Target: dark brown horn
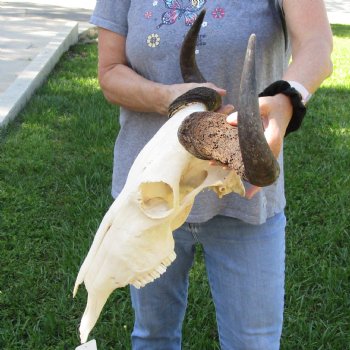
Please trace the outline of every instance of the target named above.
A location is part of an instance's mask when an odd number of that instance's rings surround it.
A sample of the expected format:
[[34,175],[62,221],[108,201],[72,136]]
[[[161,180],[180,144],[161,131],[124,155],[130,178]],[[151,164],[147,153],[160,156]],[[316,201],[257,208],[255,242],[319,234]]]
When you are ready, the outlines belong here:
[[181,50],[180,57],[180,66],[183,79],[185,83],[192,83],[190,82],[199,83],[205,83],[206,81],[199,70],[196,63],[195,54],[195,49],[198,36],[201,27],[206,11],[204,8],[200,13],[190,29],[187,33],[184,39]]
[[278,178],[280,170],[279,166],[266,140],[260,114],[259,108],[256,79],[255,56],[256,37],[253,33],[249,39],[243,70],[240,87],[239,99],[238,122],[238,133],[241,152],[245,170],[245,176],[251,184],[263,187],[271,184]]

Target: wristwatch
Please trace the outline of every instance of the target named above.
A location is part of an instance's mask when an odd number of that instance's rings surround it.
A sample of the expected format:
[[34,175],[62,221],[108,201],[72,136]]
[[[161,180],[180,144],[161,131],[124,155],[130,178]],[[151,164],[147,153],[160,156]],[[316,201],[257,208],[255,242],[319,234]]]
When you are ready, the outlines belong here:
[[312,94],[301,84],[295,81],[288,81],[291,87],[298,91],[301,97],[301,101],[305,106],[312,96]]

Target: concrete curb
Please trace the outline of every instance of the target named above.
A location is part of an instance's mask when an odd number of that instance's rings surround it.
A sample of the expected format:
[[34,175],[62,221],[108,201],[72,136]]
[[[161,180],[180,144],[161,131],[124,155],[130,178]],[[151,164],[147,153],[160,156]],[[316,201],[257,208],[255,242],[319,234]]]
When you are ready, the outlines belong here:
[[16,116],[25,105],[37,88],[40,87],[43,82],[52,70],[64,52],[68,50],[71,45],[77,43],[79,34],[77,22],[67,22],[64,27],[66,30],[60,31],[34,59],[18,76],[14,82],[2,93],[0,95],[0,128],[5,126],[16,117]]

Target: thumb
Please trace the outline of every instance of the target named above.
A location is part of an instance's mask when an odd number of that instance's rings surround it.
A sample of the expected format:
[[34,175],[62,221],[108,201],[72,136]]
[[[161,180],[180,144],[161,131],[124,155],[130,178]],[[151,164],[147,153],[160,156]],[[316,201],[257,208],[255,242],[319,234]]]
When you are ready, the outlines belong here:
[[228,93],[227,92],[225,89],[219,87],[214,84],[209,82],[210,83],[205,83],[200,85],[206,87],[213,89],[216,90],[216,91],[219,95],[224,96]]
[[237,126],[237,117],[238,113],[236,112],[232,112],[234,113],[229,114],[226,119],[226,121],[230,124],[234,126]]
[[219,113],[225,114],[228,115],[233,112],[234,108],[234,106],[230,104],[226,104],[228,105],[224,105],[220,107],[217,111]]
[[283,141],[283,139],[284,138],[280,137],[279,129],[272,124],[274,123],[269,122],[269,126],[265,129],[264,134],[267,142],[271,150],[275,157],[276,159],[279,155],[282,147]]

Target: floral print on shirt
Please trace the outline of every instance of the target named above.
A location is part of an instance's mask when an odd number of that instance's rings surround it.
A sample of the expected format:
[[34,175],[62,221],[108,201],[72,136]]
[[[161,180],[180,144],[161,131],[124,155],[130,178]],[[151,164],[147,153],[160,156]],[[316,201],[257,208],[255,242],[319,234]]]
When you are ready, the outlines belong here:
[[[165,11],[161,13],[161,18],[155,29],[159,29],[164,26],[173,25],[177,23],[181,23],[187,26],[191,26],[196,19],[199,13],[207,3],[207,0],[151,0],[151,3],[154,8],[161,6],[165,6]],[[151,48],[157,48],[161,42],[161,36],[159,32],[147,35],[146,43]],[[225,15],[225,9],[215,4],[210,12],[208,9],[207,17],[211,15],[213,19],[218,20],[222,19]],[[155,14],[155,10],[147,9],[144,14],[144,18],[150,20],[152,17],[154,21],[157,21],[157,17]],[[201,33],[197,43],[196,55],[199,53],[199,47],[206,44],[204,40],[206,34]],[[203,29],[208,26],[208,21],[204,21],[202,25]],[[175,47],[181,46],[179,43],[175,43]]]
[[148,35],[147,39],[147,43],[149,47],[153,48],[157,47],[160,43],[160,37],[158,34],[154,33],[151,33],[153,34]]
[[223,8],[221,7],[217,7],[212,11],[211,15],[212,13],[213,18],[218,19],[220,19],[224,17],[225,16],[225,12]]

